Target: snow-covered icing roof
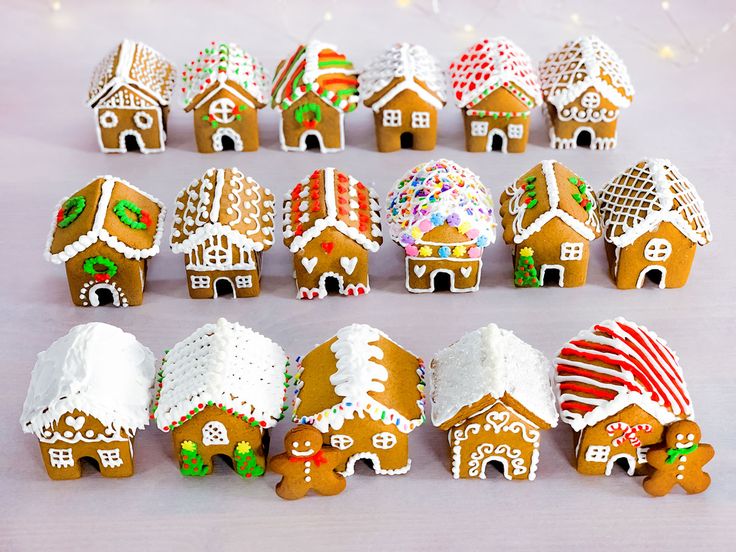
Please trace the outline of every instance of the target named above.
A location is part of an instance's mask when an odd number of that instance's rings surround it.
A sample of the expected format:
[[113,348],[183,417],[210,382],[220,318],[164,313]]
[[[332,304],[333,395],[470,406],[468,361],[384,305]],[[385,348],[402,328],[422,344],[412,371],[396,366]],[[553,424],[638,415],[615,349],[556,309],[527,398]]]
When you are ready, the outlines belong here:
[[358,85],[357,72],[345,55],[338,52],[336,47],[313,39],[307,45],[300,45],[289,59],[282,60],[277,68],[272,87],[272,107],[278,110],[288,109],[294,102],[310,91],[321,97],[323,101],[339,110],[352,112],[358,105]]
[[[45,255],[47,260],[56,264],[64,263],[100,240],[129,259],[143,259],[152,257],[158,253],[166,210],[162,202],[126,181],[116,177],[107,175],[98,177],[74,194],[61,200],[54,212],[54,218],[46,246]],[[120,202],[132,202],[141,211],[138,217],[127,208],[122,211],[130,219],[143,225],[135,228],[123,222],[122,217],[115,212]],[[77,201],[81,206],[81,211],[71,223],[64,225],[65,212],[70,201]]]
[[[471,406],[489,395],[494,399],[501,400],[508,394],[531,414],[550,426],[556,426],[558,417],[550,380],[552,364],[541,353],[514,335],[511,331],[500,328],[493,323],[467,334],[454,344],[438,352],[432,362],[430,371],[432,412],[432,421],[435,426],[441,426],[456,417],[461,410]],[[467,411],[468,418],[478,412]]]
[[[313,425],[323,433],[331,428],[340,429],[346,420],[367,415],[372,419],[394,426],[403,433],[411,432],[424,422],[424,367],[421,359],[400,347],[381,331],[364,324],[353,324],[338,331],[335,337],[318,347],[302,359],[296,377],[296,395],[293,409],[295,422]],[[312,358],[322,359],[324,354],[331,354],[334,370],[323,362]],[[323,350],[329,346],[329,353]]]
[[93,416],[106,426],[132,434],[147,425],[155,375],[154,355],[149,349],[138,342],[134,336],[114,326],[98,322],[74,326],[69,333],[55,341],[46,351],[39,353],[31,375],[31,380],[20,421],[23,431],[40,436],[43,429],[57,422],[64,414],[78,410]]
[[284,242],[292,253],[299,251],[326,228],[333,227],[372,252],[377,251],[382,242],[380,209],[376,192],[371,188],[351,176],[332,168],[317,169],[297,184],[284,198],[283,231]]
[[88,93],[88,105],[93,106],[110,92],[125,84],[147,95],[161,105],[165,106],[169,104],[175,81],[174,67],[158,52],[146,44],[125,39],[110,52],[103,59],[94,70]]
[[[446,84],[443,73],[436,60],[423,46],[404,43],[398,43],[387,49],[370,63],[359,75],[360,90],[364,98],[364,104],[377,112],[402,91],[411,90],[428,103],[438,109],[442,108],[446,100],[445,88]],[[388,90],[383,90],[396,79],[400,79]],[[372,99],[379,94],[380,98]]]
[[704,245],[710,242],[712,238],[710,223],[702,201],[695,188],[668,159],[645,159],[623,172],[605,185],[599,196],[605,239],[619,247],[627,246],[646,233],[656,229],[663,222],[670,222],[695,244]]
[[211,42],[210,46],[200,51],[196,59],[185,65],[182,74],[183,103],[187,111],[194,108],[218,90],[224,88],[242,99],[252,107],[262,107],[267,103],[269,81],[263,66],[257,59],[241,49],[237,44]]
[[387,197],[387,216],[391,238],[397,243],[405,247],[421,242],[422,236],[433,229],[446,223],[453,226],[479,247],[483,247],[495,241],[495,232],[496,224],[493,218],[493,203],[491,195],[476,174],[452,161],[444,159],[418,164],[394,184]]
[[597,36],[591,34],[566,43],[557,50],[549,54],[539,69],[542,93],[546,101],[552,104],[559,110],[576,99],[590,87],[594,88],[618,108],[628,107],[633,99],[634,91],[625,65],[615,52]]
[[585,181],[559,162],[552,160],[544,160],[522,176],[502,192],[500,213],[504,230],[504,241],[509,244],[520,244],[539,231],[551,220],[558,218],[587,240],[593,240],[600,236],[601,232],[598,209],[595,196]]
[[455,99],[459,108],[472,107],[499,88],[506,88],[530,108],[541,102],[540,85],[533,65],[527,54],[512,41],[504,37],[486,38],[472,45],[450,64],[450,80]]
[[255,251],[262,251],[270,248],[273,242],[274,197],[270,190],[261,186],[250,177],[246,177],[241,171],[234,167],[227,169],[210,169],[201,177],[182,190],[177,197],[170,243],[173,253],[185,253],[190,251],[200,243],[215,235],[226,236],[230,244],[240,248],[248,248]]
[[273,427],[281,417],[285,398],[285,372],[288,365],[288,358],[280,346],[268,338],[237,323],[231,323],[221,317],[215,324],[206,324],[168,351],[164,358],[160,375],[160,391],[155,407],[155,416],[158,428],[166,432],[187,421],[192,412],[197,413],[209,405],[216,405],[234,416],[263,428]]
[[630,405],[637,405],[665,425],[680,418],[693,418],[693,409],[676,353],[670,349],[665,341],[646,328],[620,317],[613,320],[605,321],[579,333],[575,338],[562,347],[555,361],[556,369],[555,383],[561,410],[561,417],[576,431],[596,424]]

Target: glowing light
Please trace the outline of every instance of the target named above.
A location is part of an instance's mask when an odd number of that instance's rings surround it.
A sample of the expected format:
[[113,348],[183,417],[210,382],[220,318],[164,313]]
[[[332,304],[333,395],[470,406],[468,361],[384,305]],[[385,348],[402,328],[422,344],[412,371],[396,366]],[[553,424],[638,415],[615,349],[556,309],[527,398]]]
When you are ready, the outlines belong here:
[[62,7],[61,2],[60,0],[53,0],[50,5],[51,9],[56,12],[60,11]]
[[675,51],[670,45],[664,45],[659,48],[658,53],[659,57],[663,59],[671,59],[675,57]]
[[410,6],[412,2],[412,0],[396,0],[396,5],[401,8],[405,8]]
[[670,2],[667,0],[662,0],[661,2],[661,6],[662,10],[667,11],[670,9]]
[[326,11],[323,16],[324,21],[330,22],[333,18],[333,15],[331,11]]
[[581,20],[581,18],[579,14],[577,13],[573,13],[570,15],[570,19],[572,22],[573,23],[577,25],[580,24]]
[[470,23],[466,23],[463,27],[464,32],[468,33],[472,33],[474,30],[474,26],[471,24]]

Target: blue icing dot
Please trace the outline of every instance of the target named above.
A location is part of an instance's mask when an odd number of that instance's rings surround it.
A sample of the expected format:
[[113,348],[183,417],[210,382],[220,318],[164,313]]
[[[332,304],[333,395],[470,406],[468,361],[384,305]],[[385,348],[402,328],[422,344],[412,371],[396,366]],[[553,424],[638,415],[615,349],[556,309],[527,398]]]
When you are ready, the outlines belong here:
[[447,246],[443,246],[439,248],[438,253],[440,257],[444,258],[449,257],[451,253],[451,249]]
[[445,221],[445,217],[440,213],[434,213],[430,218],[431,222],[435,227],[438,226],[442,225]]
[[488,245],[489,241],[488,237],[484,235],[480,235],[476,241],[476,245],[480,247],[484,247]]

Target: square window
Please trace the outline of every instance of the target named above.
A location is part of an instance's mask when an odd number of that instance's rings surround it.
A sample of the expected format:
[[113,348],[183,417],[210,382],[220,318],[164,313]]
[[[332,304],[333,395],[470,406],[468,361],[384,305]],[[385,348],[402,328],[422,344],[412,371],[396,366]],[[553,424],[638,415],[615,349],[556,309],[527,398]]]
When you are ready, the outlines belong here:
[[580,260],[583,258],[584,244],[581,242],[572,243],[566,242],[561,245],[560,260],[564,261],[575,260]]
[[63,449],[58,449],[50,448],[48,451],[50,463],[51,467],[60,468],[71,467],[75,465],[71,448]]
[[591,462],[607,462],[609,456],[610,448],[609,446],[589,446],[586,451],[585,456],[585,460]]
[[471,121],[471,136],[486,136],[488,133],[489,125],[487,121]]
[[236,288],[248,288],[252,287],[252,278],[251,274],[246,276],[238,276],[235,278]]
[[190,280],[192,289],[201,289],[210,287],[210,276],[191,276]]
[[507,132],[508,138],[513,139],[521,139],[524,133],[524,129],[523,125],[519,124],[509,124],[507,127]]
[[412,128],[430,128],[430,112],[412,112]]
[[397,127],[401,126],[402,115],[400,110],[383,110],[383,125],[389,127]]
[[119,467],[123,465],[123,461],[120,456],[119,449],[112,449],[108,450],[98,449],[97,451],[100,461],[101,467],[109,467],[114,468]]
[[637,461],[637,463],[642,464],[648,463],[646,457],[647,453],[650,449],[650,447],[638,447],[636,451]]

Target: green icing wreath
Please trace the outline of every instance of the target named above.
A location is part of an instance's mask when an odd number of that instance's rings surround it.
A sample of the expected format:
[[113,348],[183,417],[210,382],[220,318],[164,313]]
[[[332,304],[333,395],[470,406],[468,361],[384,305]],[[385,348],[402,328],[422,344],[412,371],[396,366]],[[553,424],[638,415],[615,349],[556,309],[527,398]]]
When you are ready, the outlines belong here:
[[83,211],[86,205],[86,199],[82,196],[75,196],[66,200],[63,205],[59,210],[57,214],[57,226],[60,228],[65,228],[77,219]]
[[[131,228],[137,230],[146,230],[151,221],[147,212],[143,210],[131,201],[123,199],[117,202],[112,211],[117,215],[121,222]],[[135,220],[127,213],[131,212],[136,218]]]
[[[83,267],[84,271],[90,275],[94,276],[95,280],[101,282],[106,281],[115,276],[118,269],[115,263],[107,257],[101,256],[94,256],[96,257],[91,257],[85,260]],[[105,267],[105,271],[98,271],[95,265],[101,265]]]

